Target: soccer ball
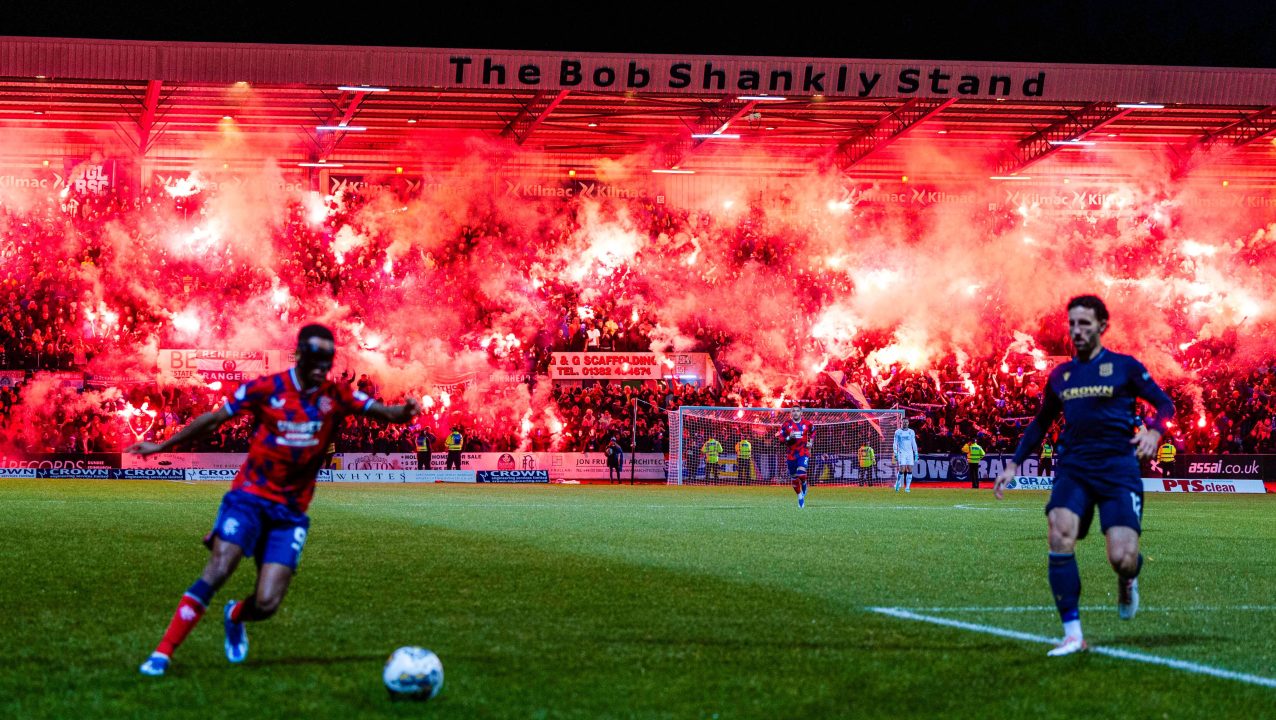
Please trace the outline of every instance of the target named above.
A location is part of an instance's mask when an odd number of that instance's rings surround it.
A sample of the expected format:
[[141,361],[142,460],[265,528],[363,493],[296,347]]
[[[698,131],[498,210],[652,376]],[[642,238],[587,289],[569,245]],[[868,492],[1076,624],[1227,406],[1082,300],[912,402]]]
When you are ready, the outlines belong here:
[[443,683],[443,669],[438,655],[427,649],[414,646],[407,646],[396,649],[386,662],[383,672],[383,680],[392,697],[397,697],[420,700],[427,700],[436,696],[440,690]]

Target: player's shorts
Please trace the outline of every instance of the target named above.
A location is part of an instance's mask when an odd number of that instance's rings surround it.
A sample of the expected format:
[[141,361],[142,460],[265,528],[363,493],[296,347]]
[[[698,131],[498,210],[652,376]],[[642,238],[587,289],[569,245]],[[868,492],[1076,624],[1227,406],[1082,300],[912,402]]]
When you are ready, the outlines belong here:
[[1072,468],[1057,468],[1051,495],[1045,509],[1047,515],[1053,508],[1063,507],[1075,512],[1080,518],[1078,540],[1087,535],[1097,507],[1103,534],[1113,527],[1129,527],[1141,534],[1141,519],[1143,500],[1143,485],[1137,464],[1130,467],[1123,463],[1116,467],[1099,466],[1081,473]]
[[792,477],[799,477],[806,476],[808,472],[809,456],[801,456],[795,459],[791,459],[787,460],[788,473]]
[[216,536],[243,549],[245,556],[255,559],[258,565],[266,563],[278,563],[296,570],[306,539],[310,520],[306,514],[294,511],[282,504],[239,490],[231,490],[223,498],[213,530]]
[[915,455],[911,453],[900,453],[896,462],[897,466],[914,466],[916,463]]

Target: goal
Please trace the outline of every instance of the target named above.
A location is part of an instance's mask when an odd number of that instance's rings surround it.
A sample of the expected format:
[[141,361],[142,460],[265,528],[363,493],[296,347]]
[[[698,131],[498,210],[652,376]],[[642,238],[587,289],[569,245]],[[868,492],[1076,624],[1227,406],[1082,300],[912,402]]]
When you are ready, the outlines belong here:
[[[692,406],[669,411],[669,484],[765,485],[790,483],[785,457],[787,446],[777,435],[781,424],[789,418],[791,409],[781,409]],[[804,409],[802,418],[815,426],[807,482],[814,484],[847,484],[880,485],[893,484],[895,472],[892,448],[895,430],[903,426],[904,410]],[[861,469],[861,449],[871,447],[874,463],[866,472]],[[707,462],[707,455],[717,448],[708,444],[715,439],[721,447],[716,464]]]

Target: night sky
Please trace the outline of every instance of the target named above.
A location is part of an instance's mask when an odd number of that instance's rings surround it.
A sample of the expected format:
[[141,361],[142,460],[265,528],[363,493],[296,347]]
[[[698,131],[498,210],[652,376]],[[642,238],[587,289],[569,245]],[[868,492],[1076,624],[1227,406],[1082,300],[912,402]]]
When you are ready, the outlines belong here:
[[406,3],[347,2],[333,10],[328,3],[296,3],[288,10],[275,3],[222,2],[124,3],[74,1],[54,4],[19,2],[8,4],[0,20],[0,34],[14,35],[235,42],[259,42],[686,54],[816,56],[840,58],[1062,62],[1276,68],[1276,3],[1228,0],[1210,2],[1028,1],[1012,4],[939,0],[939,10],[926,9],[934,3],[879,2],[799,3],[771,3],[776,9],[745,14],[742,3],[717,1],[659,3],[624,0],[532,0],[516,3],[459,0]]

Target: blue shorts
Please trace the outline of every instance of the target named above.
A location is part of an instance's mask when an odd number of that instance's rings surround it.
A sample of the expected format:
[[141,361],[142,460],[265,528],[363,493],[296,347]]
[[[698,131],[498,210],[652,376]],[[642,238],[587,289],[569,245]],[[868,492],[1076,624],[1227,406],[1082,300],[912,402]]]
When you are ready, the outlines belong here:
[[806,477],[808,470],[809,456],[803,456],[795,459],[787,460],[787,466],[790,477]]
[[1086,537],[1097,507],[1103,534],[1113,527],[1129,527],[1141,534],[1141,520],[1143,501],[1143,484],[1137,463],[1131,468],[1127,466],[1113,467],[1101,465],[1082,474],[1073,469],[1058,468],[1050,498],[1045,509],[1047,515],[1055,507],[1068,508],[1080,517],[1078,539]]
[[254,558],[259,566],[265,563],[278,563],[296,570],[306,539],[310,520],[306,514],[294,511],[279,503],[239,490],[231,490],[224,495],[213,530],[216,536],[243,549],[245,556]]

